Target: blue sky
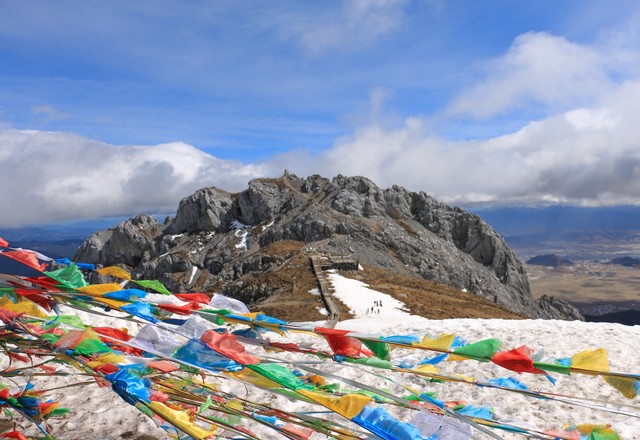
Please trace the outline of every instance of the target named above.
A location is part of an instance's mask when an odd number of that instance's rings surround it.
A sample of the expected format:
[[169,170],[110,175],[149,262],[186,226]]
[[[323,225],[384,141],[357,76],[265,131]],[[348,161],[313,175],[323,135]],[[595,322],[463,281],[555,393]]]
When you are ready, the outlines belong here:
[[590,205],[640,203],[640,148],[636,145],[635,96],[640,95],[639,8],[634,1],[455,1],[365,0],[316,2],[294,1],[163,1],[63,1],[0,1],[0,158],[6,171],[0,181],[10,208],[0,218],[2,226],[176,209],[178,200],[200,186],[214,185],[233,190],[241,189],[249,178],[279,175],[285,167],[299,174],[364,174],[383,186],[396,183],[431,193],[451,203],[564,203]]

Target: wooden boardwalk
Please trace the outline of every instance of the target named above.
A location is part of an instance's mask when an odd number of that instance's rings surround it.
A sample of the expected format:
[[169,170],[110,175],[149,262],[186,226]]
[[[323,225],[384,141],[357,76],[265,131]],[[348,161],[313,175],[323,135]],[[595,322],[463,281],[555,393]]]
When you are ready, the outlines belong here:
[[334,328],[340,318],[340,311],[333,295],[333,289],[324,270],[333,268],[350,270],[358,267],[358,261],[350,257],[327,256],[318,254],[314,254],[309,257],[313,271],[316,277],[321,297],[329,316],[325,323],[325,327]]

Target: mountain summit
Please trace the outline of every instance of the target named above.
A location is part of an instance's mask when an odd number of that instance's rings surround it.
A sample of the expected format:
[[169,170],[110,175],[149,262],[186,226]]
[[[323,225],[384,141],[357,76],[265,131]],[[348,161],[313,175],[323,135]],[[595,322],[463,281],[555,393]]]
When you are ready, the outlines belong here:
[[107,265],[125,264],[141,277],[159,279],[173,291],[218,290],[252,304],[269,305],[269,298],[310,286],[303,272],[291,270],[304,252],[325,252],[335,255],[351,255],[383,279],[386,274],[413,280],[418,278],[453,287],[449,292],[467,292],[485,298],[485,303],[491,303],[518,314],[533,318],[582,319],[577,311],[562,301],[546,297],[538,304],[532,297],[524,267],[499,235],[476,215],[442,203],[423,192],[410,192],[398,185],[382,190],[367,178],[338,176],[330,180],[317,175],[304,179],[287,173],[278,179],[255,179],[243,192],[231,193],[212,187],[200,189],[180,202],[176,216],[167,218],[163,224],[146,215],[136,216],[108,230],[97,232],[86,240],[77,252],[76,260]]

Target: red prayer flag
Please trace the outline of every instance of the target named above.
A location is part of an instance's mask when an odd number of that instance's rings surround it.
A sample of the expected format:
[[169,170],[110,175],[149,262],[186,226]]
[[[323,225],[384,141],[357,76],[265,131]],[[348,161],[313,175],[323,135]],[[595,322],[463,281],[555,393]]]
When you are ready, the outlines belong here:
[[1,320],[6,324],[8,324],[16,318],[20,316],[21,314],[5,309],[0,308],[0,320]]
[[281,428],[285,431],[293,434],[304,439],[309,439],[314,432],[313,430],[305,427],[300,427],[291,423],[287,423]]
[[175,293],[174,296],[183,301],[188,302],[195,302],[203,304],[208,304],[211,299],[207,294],[203,293]]
[[185,315],[190,315],[192,311],[201,309],[200,305],[196,302],[192,302],[182,306],[180,306],[169,304],[159,304],[158,306],[159,308],[176,314]]
[[62,347],[66,349],[71,349],[78,345],[81,341],[85,339],[86,335],[86,331],[82,330],[71,330],[57,339],[54,345],[57,349],[58,348]]
[[42,290],[37,289],[16,287],[14,289],[15,293],[25,297],[31,301],[37,304],[43,308],[48,311],[52,311],[54,302],[51,298],[46,296]]
[[148,367],[162,372],[164,373],[168,373],[174,371],[179,370],[179,367],[173,363],[169,361],[165,360],[160,360],[158,361],[151,361],[148,365]]
[[208,330],[201,336],[200,341],[217,352],[243,365],[252,364],[258,364],[260,359],[245,352],[245,347],[239,342],[235,336],[228,333],[219,333],[212,330]]
[[96,372],[97,372],[101,373],[105,375],[110,374],[116,372],[120,370],[116,365],[109,363],[105,363],[107,364],[102,364],[97,366],[92,369]]
[[6,251],[2,252],[2,255],[9,257],[41,272],[45,270],[47,266],[45,263],[39,263],[35,252],[27,250],[14,250],[10,251]]
[[24,363],[29,363],[30,361],[30,359],[26,356],[16,353],[9,351],[8,354],[10,358],[16,360],[20,361]]
[[43,276],[41,277],[29,277],[24,279],[24,280],[51,291],[57,292],[61,291],[57,287],[60,283],[56,280],[47,276]]
[[151,390],[150,397],[148,398],[152,401],[155,401],[164,403],[168,401],[170,397],[169,395],[160,391],[155,390]]
[[[109,327],[93,327],[93,330],[100,335],[107,336],[118,340],[125,341],[130,341],[131,337],[126,330]],[[109,338],[102,341],[105,342],[113,342]]]
[[48,374],[52,374],[56,372],[58,370],[53,366],[43,364],[38,366],[40,368],[46,372]]
[[359,357],[361,353],[368,357],[372,356],[373,353],[367,349],[363,347],[362,343],[360,340],[346,336],[344,336],[350,332],[347,330],[339,330],[320,327],[318,327],[314,330],[325,337],[334,354],[354,358]]
[[20,440],[28,440],[28,438],[23,435],[19,432],[14,429],[13,431],[5,433],[0,435],[1,436],[4,438],[14,438]]
[[528,347],[524,345],[520,347],[509,351],[496,353],[494,355],[491,359],[492,362],[504,368],[520,373],[525,372],[537,374],[545,374],[545,372],[539,369],[534,367],[532,359],[528,356],[534,351]]

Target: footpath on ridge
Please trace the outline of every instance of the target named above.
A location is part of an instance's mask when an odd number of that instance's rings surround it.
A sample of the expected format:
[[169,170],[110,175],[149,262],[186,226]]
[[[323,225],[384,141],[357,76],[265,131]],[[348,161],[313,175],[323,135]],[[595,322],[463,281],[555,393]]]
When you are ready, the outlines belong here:
[[358,261],[349,256],[334,256],[316,253],[309,256],[310,262],[315,276],[317,280],[318,286],[322,300],[328,313],[328,318],[325,323],[325,327],[330,328],[334,328],[337,323],[340,319],[340,311],[335,301],[333,294],[333,289],[324,269],[343,269],[352,270],[358,268]]

